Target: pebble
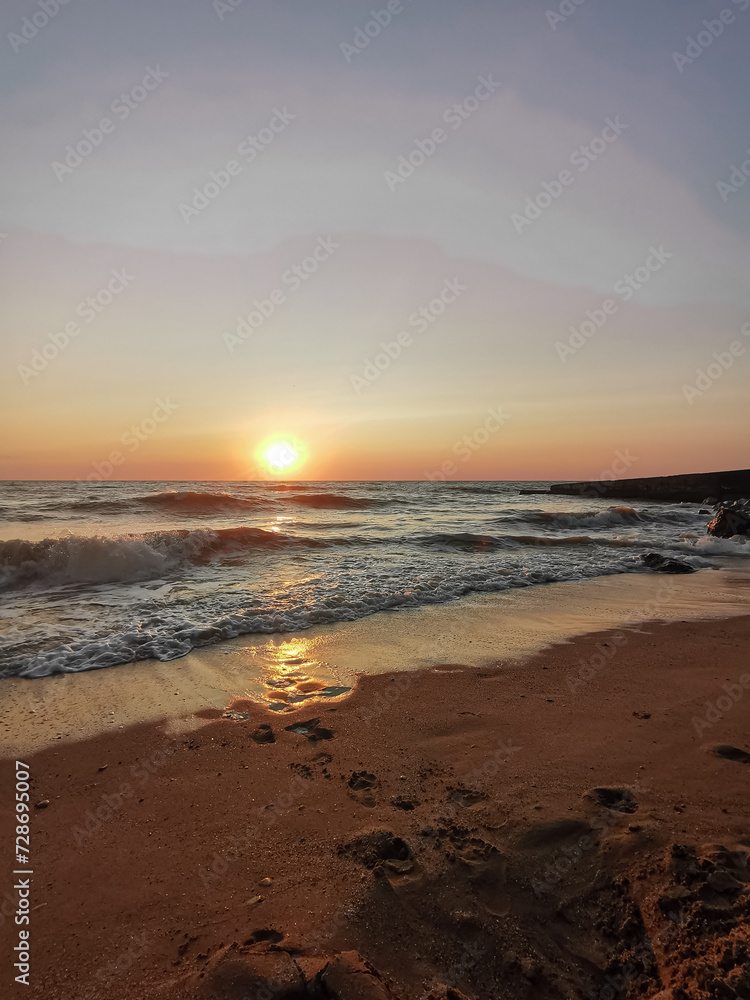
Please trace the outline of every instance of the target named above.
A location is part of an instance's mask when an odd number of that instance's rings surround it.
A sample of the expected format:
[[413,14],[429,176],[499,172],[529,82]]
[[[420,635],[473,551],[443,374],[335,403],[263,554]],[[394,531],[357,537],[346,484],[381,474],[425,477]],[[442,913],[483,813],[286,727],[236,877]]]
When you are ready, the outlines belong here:
[[262,879],[259,883],[259,885],[266,887],[272,885],[272,880],[267,877]]
[[44,809],[48,807],[51,800],[45,799],[36,803],[35,806],[36,809]]

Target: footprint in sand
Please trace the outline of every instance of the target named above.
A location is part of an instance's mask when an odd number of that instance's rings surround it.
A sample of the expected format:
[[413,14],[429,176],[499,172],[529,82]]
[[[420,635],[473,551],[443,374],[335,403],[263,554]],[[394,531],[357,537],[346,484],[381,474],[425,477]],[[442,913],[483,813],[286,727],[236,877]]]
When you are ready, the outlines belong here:
[[368,868],[389,876],[405,875],[414,869],[414,855],[406,841],[396,836],[389,830],[371,830],[355,838],[345,845],[339,848],[339,853],[352,856],[357,861]]
[[273,944],[277,944],[283,940],[284,934],[274,929],[260,929],[253,931],[249,939],[245,941],[245,946],[251,946],[255,944],[266,942]]
[[450,837],[450,842],[455,851],[455,855],[466,867],[469,882],[473,896],[478,899],[487,911],[497,916],[506,914],[510,908],[510,900],[506,890],[507,874],[507,864],[505,856],[493,845],[479,838],[467,836],[456,830]]
[[319,717],[285,727],[285,731],[305,736],[311,742],[316,742],[320,740],[329,740],[334,738],[334,731],[321,727]]
[[397,796],[391,799],[391,804],[396,808],[406,811],[413,811],[420,803],[416,800],[407,799],[401,796]]
[[365,771],[354,771],[350,777],[348,783],[348,794],[354,799],[364,806],[370,808],[378,804],[373,790],[377,784],[377,779],[375,775]]
[[489,797],[483,792],[468,789],[461,787],[449,788],[449,800],[452,804],[457,805],[463,808],[472,808]]
[[729,745],[719,745],[708,748],[719,757],[736,762],[745,763],[750,763],[750,754],[739,748]]
[[613,788],[599,787],[591,790],[587,795],[600,805],[608,809],[624,813],[631,813],[635,812],[638,806],[631,791],[625,788]]

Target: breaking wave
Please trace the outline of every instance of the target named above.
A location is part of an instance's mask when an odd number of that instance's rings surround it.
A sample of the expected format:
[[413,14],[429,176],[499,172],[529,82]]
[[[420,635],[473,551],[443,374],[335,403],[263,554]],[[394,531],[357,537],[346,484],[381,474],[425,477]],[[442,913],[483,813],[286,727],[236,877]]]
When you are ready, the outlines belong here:
[[353,544],[349,539],[320,539],[299,537],[253,527],[238,527],[221,529],[187,529],[114,537],[73,535],[33,542],[22,540],[0,542],[0,589],[13,589],[40,582],[57,586],[72,583],[98,583],[127,582],[157,578],[188,564],[198,566],[255,549],[278,549],[293,547],[314,549]]

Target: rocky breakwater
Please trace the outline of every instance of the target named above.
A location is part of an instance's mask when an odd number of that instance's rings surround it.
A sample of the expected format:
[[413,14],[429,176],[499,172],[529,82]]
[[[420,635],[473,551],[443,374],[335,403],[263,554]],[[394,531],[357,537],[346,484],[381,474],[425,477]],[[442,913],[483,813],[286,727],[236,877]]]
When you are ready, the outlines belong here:
[[750,496],[750,470],[735,470],[735,471],[602,481],[588,481],[553,484],[549,491],[554,494],[621,499],[639,499],[653,501],[698,503],[736,501]]

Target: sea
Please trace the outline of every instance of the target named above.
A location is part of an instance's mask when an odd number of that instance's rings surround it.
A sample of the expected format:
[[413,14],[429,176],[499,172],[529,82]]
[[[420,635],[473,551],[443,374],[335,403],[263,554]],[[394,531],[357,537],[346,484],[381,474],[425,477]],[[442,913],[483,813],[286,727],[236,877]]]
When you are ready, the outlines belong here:
[[167,662],[202,646],[253,633],[285,633],[409,608],[454,601],[467,594],[496,592],[614,574],[651,572],[641,558],[651,551],[675,558],[698,570],[745,565],[750,548],[742,539],[721,540],[705,534],[712,511],[695,503],[615,503],[599,497],[569,497],[546,493],[547,482],[41,482],[1,483],[0,489],[0,677],[36,677],[115,666],[150,658]]

